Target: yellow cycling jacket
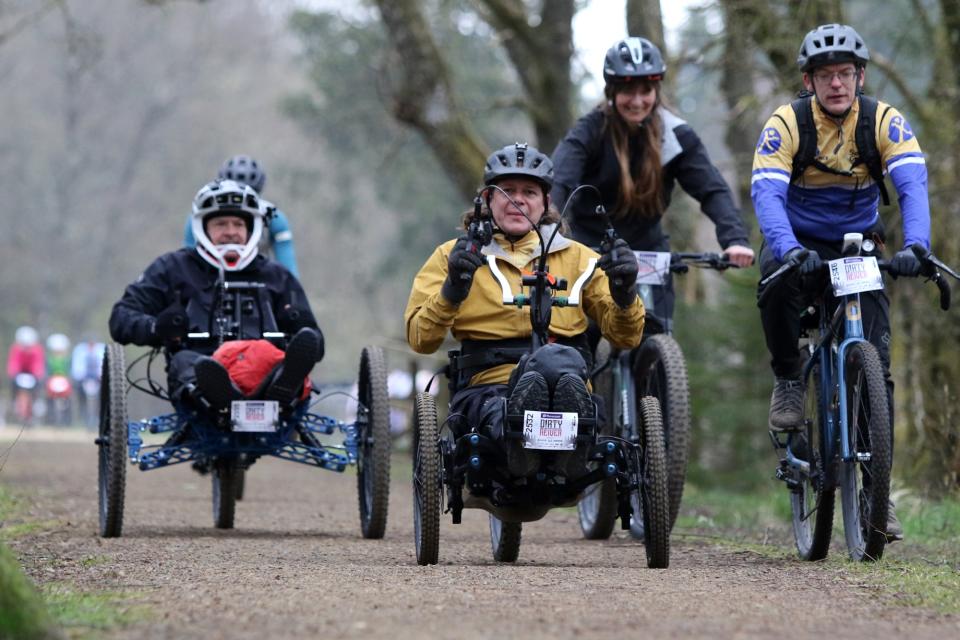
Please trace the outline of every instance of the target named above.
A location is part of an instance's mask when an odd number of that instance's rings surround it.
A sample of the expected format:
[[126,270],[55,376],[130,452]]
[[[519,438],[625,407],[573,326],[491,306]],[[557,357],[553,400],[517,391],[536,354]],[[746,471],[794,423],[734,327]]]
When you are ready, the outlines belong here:
[[[530,307],[505,306],[502,301],[502,289],[488,266],[484,265],[477,270],[468,296],[458,307],[441,296],[441,287],[447,276],[449,256],[456,242],[454,238],[440,245],[427,260],[415,278],[405,313],[407,341],[417,353],[433,353],[438,349],[449,331],[456,340],[492,340],[531,337]],[[639,298],[628,308],[622,309],[611,299],[607,275],[598,267],[582,291],[581,307],[553,307],[549,332],[554,336],[574,337],[586,331],[589,317],[598,324],[604,336],[615,346],[622,349],[634,348],[640,343],[644,322],[644,310]],[[568,293],[577,277],[586,269],[589,259],[599,255],[584,245],[557,234],[550,247],[547,263],[551,274],[568,280]],[[521,293],[521,270],[511,263],[511,243],[499,234],[481,252],[496,257],[498,266],[508,282],[514,295]],[[506,383],[515,364],[505,364],[488,369],[472,377],[470,384]],[[525,267],[526,272],[532,270],[534,261],[541,253],[537,243]],[[549,238],[554,225],[545,225],[540,229],[545,239]],[[514,244],[522,244],[535,234],[532,230],[527,237]]]

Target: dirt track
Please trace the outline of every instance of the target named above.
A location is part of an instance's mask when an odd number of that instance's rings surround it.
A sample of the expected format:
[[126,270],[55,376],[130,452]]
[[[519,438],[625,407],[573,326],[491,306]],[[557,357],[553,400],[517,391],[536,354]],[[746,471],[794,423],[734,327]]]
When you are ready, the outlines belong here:
[[[36,583],[63,579],[88,589],[132,592],[155,613],[150,619],[110,634],[117,638],[311,638],[315,637],[412,638],[698,637],[741,638],[799,637],[882,638],[909,634],[911,638],[959,637],[960,619],[892,605],[876,589],[837,565],[808,564],[715,546],[682,535],[674,538],[671,568],[663,572],[646,569],[643,548],[619,531],[605,544],[581,539],[573,511],[556,512],[524,528],[520,559],[515,565],[494,564],[489,548],[486,514],[467,511],[463,525],[441,524],[440,566],[417,567],[414,556],[408,466],[398,459],[394,470],[387,535],[383,541],[364,541],[359,534],[355,478],[277,460],[260,460],[248,475],[245,499],[237,505],[236,530],[219,532],[212,527],[210,480],[183,466],[144,473],[129,468],[124,537],[101,541],[96,535],[96,452],[91,439],[83,442],[18,442],[0,476],[6,487],[34,498],[30,517],[61,522],[54,530],[17,539],[12,545]],[[0,438],[0,452],[11,444]]]

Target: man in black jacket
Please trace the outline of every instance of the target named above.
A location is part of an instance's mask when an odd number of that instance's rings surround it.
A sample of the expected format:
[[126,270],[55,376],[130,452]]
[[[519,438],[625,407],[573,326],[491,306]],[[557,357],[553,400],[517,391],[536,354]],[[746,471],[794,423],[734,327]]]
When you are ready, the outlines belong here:
[[[194,248],[184,248],[159,256],[127,290],[114,306],[109,323],[112,339],[122,344],[163,347],[167,357],[168,391],[173,403],[189,402],[198,390],[214,408],[227,408],[230,401],[242,397],[220,363],[209,357],[225,339],[255,340],[280,332],[292,335],[282,365],[273,373],[270,382],[264,385],[262,396],[286,406],[295,401],[305,376],[323,356],[323,339],[301,285],[291,273],[277,263],[256,254],[265,220],[256,191],[231,180],[217,180],[202,187],[193,202],[193,226],[198,245]],[[245,283],[239,311],[227,307],[234,302],[229,284]],[[187,333],[207,333],[209,338],[187,342]]]

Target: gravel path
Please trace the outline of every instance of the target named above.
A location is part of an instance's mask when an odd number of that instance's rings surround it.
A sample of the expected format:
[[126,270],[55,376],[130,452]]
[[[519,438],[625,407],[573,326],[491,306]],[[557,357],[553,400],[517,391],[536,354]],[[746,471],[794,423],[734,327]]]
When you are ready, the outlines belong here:
[[[378,542],[360,538],[355,478],[272,459],[260,460],[248,474],[245,499],[237,505],[236,530],[220,531],[213,529],[210,480],[183,466],[143,473],[128,469],[124,537],[103,541],[96,536],[96,451],[91,442],[37,441],[31,438],[17,443],[0,475],[7,488],[32,497],[31,517],[60,522],[54,530],[22,537],[11,544],[37,583],[65,580],[84,588],[135,593],[154,613],[151,619],[113,632],[111,638],[423,638],[604,638],[647,637],[769,638],[774,636],[879,639],[909,634],[909,638],[960,638],[960,618],[891,605],[876,589],[840,565],[809,564],[724,548],[687,535],[674,537],[670,570],[647,570],[642,547],[618,530],[609,542],[583,541],[572,510],[554,511],[541,521],[524,526],[520,560],[514,565],[495,564],[489,548],[486,514],[466,511],[463,525],[441,524],[440,566],[417,567],[414,556],[408,463],[395,459],[387,536]],[[0,452],[10,444],[0,439]]]

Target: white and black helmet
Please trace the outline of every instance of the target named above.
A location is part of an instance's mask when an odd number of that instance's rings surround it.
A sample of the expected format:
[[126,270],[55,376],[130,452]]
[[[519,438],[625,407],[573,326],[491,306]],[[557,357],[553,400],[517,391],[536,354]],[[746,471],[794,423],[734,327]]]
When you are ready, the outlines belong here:
[[608,84],[624,83],[639,79],[661,80],[666,72],[666,66],[661,52],[657,46],[647,39],[640,37],[629,37],[615,43],[608,51],[605,57],[603,71],[604,80]]
[[540,183],[546,195],[552,188],[554,175],[553,164],[550,158],[535,148],[525,143],[517,142],[494,152],[488,157],[485,166],[483,180],[486,185],[490,185],[502,178],[510,176],[522,176],[531,178]]
[[232,180],[251,187],[259,193],[262,192],[265,185],[266,177],[265,171],[262,166],[253,157],[246,155],[238,155],[230,158],[225,161],[219,170],[218,175],[220,179]]
[[[259,242],[263,231],[264,217],[259,196],[252,187],[229,179],[219,179],[207,184],[198,191],[193,201],[192,230],[197,241],[196,250],[211,265],[230,271],[239,271],[249,265],[257,255]],[[206,221],[219,216],[238,216],[246,222],[248,236],[245,244],[214,245],[206,231]],[[240,256],[236,261],[228,262],[225,258],[225,254],[235,252]]]
[[869,52],[863,40],[855,29],[847,25],[837,24],[827,24],[819,26],[807,33],[801,45],[797,59],[797,64],[803,73],[824,65],[851,62],[862,68],[869,62]]

